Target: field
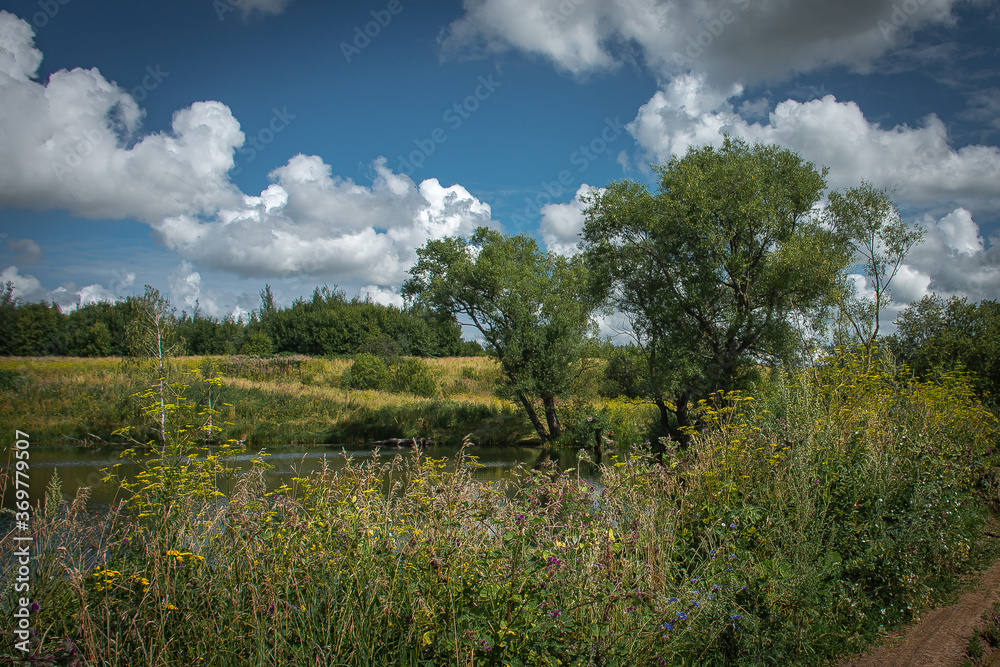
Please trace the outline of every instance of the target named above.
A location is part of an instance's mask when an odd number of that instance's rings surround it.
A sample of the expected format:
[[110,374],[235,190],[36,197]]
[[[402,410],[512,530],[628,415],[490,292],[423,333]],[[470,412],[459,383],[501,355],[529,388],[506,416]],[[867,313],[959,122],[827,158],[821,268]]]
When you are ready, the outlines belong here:
[[[181,392],[194,412],[211,398],[218,409],[216,440],[241,440],[251,447],[297,444],[370,442],[396,437],[423,437],[446,443],[459,443],[470,433],[477,444],[494,445],[534,442],[536,435],[517,404],[498,397],[499,371],[495,362],[486,357],[423,359],[434,382],[433,395],[344,388],[343,375],[353,362],[349,360],[297,357],[186,357],[172,360],[174,377],[187,385]],[[141,394],[149,389],[150,381],[136,379],[124,370],[119,359],[47,358],[0,358],[0,428],[27,430],[37,444],[121,442],[123,438],[114,431],[131,424],[144,423]],[[580,410],[604,409],[627,437],[643,440],[651,407],[598,399],[591,390],[587,400],[568,401],[565,407],[571,421]],[[141,441],[151,440],[154,432],[141,429],[129,435]],[[212,397],[205,378],[219,378]]]

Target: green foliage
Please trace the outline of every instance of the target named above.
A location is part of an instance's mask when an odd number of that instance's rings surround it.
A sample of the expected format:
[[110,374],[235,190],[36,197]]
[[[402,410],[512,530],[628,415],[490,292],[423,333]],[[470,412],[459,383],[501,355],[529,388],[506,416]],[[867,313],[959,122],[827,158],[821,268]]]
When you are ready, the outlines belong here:
[[[196,355],[242,354],[260,356],[276,353],[325,355],[347,355],[362,351],[365,340],[375,337],[390,339],[401,354],[429,357],[483,353],[477,344],[461,340],[461,330],[454,318],[417,307],[404,310],[358,299],[348,301],[340,291],[318,288],[310,301],[299,300],[286,309],[278,308],[268,285],[262,292],[261,310],[244,319],[205,317],[196,303],[193,314],[166,312],[171,329],[176,333],[177,353]],[[24,304],[14,296],[13,283],[0,287],[0,356],[33,356],[50,355],[94,357],[131,355],[129,325],[133,322],[147,295],[135,296],[113,303],[100,302],[84,305],[65,315],[53,304],[36,303]]]
[[7,369],[0,369],[0,390],[7,391],[16,391],[28,382],[28,379],[13,370]]
[[842,344],[848,344],[852,339],[861,343],[870,357],[880,329],[880,317],[883,309],[891,300],[890,286],[909,250],[922,239],[923,232],[919,227],[911,228],[904,223],[891,200],[887,189],[877,189],[870,183],[863,181],[859,187],[851,188],[842,193],[834,192],[830,194],[827,212],[830,223],[836,231],[852,248],[866,279],[865,287],[871,290],[873,297],[863,297],[861,287],[849,275],[843,278],[836,333]]
[[791,359],[801,338],[792,318],[817,318],[834,302],[839,274],[849,258],[844,242],[821,224],[813,209],[825,189],[824,175],[791,151],[772,145],[752,145],[727,138],[722,148],[691,148],[684,157],[657,168],[661,187],[654,195],[643,185],[628,181],[612,183],[592,200],[583,233],[587,267],[609,295],[611,304],[627,316],[645,362],[640,385],[631,389],[656,402],[661,411],[661,428],[683,441],[690,403],[715,390],[732,388],[734,379],[760,360]]
[[[996,497],[996,487],[983,487],[996,467],[997,419],[977,401],[963,373],[943,374],[934,382],[906,379],[884,358],[869,364],[865,354],[840,354],[807,371],[773,369],[752,392],[717,392],[697,405],[700,424],[685,451],[666,450],[658,466],[640,450],[609,458],[596,482],[546,466],[499,484],[474,480],[475,459],[462,453],[454,460],[369,458],[367,462],[297,477],[270,493],[264,486],[261,460],[237,477],[226,447],[206,453],[181,401],[171,411],[172,446],[136,460],[144,468],[136,480],[122,480],[126,512],[111,508],[89,518],[80,499],[66,504],[54,491],[33,520],[33,595],[42,605],[30,618],[37,632],[32,657],[76,655],[89,664],[133,665],[137,656],[161,665],[420,664],[524,665],[807,665],[832,663],[939,599],[960,573],[976,567],[984,513],[977,495]],[[616,402],[602,410],[580,403],[577,414],[591,416],[607,432],[616,423]],[[12,608],[16,560],[0,568],[0,584]],[[4,658],[16,656],[8,640],[0,646]],[[246,406],[259,414],[262,401]]]
[[930,295],[911,305],[897,318],[897,330],[889,340],[889,346],[900,362],[907,364],[918,377],[932,379],[950,371],[965,369],[972,374],[972,384],[980,398],[995,410],[1000,408],[1000,304],[995,300],[984,300],[977,304],[968,303],[965,298],[953,297],[946,301],[937,295]]
[[437,394],[437,384],[425,362],[416,358],[385,357],[364,353],[357,356],[351,366],[343,376],[342,381],[347,388],[362,390],[373,390],[400,393],[404,392],[420,396],[431,397]]
[[1000,603],[994,602],[992,608],[984,613],[972,636],[969,641],[966,651],[966,660],[963,664],[972,667],[984,667],[995,662],[995,656],[1000,647]]
[[365,390],[378,390],[387,391],[391,383],[389,365],[382,357],[365,353],[357,355],[349,370],[343,377],[346,387]]
[[[521,404],[542,442],[559,436],[564,431],[556,412],[556,398],[568,394],[574,375],[573,363],[579,361],[581,344],[592,327],[591,316],[597,303],[590,297],[582,263],[542,251],[534,240],[524,235],[507,236],[487,228],[479,228],[469,239],[451,238],[430,241],[417,251],[419,259],[403,289],[404,297],[442,316],[467,318],[478,329],[497,358],[504,373],[506,389]],[[544,407],[546,424],[542,423],[534,407],[535,399],[540,399]]]
[[732,517],[740,550],[755,561],[757,574],[746,608],[758,618],[759,631],[745,649],[762,663],[814,664],[851,646],[857,648],[893,625],[911,620],[915,611],[937,599],[956,571],[976,566],[974,545],[981,534],[984,512],[975,495],[995,464],[992,452],[1000,435],[996,419],[978,403],[960,375],[929,383],[899,380],[892,365],[869,364],[866,354],[830,358],[814,377],[809,373],[779,374],[759,386],[756,395],[719,393],[700,405],[706,429],[692,435],[696,457],[672,458],[670,465],[683,472],[691,491],[686,497],[694,516],[706,525]]
[[623,397],[634,399],[649,395],[651,390],[645,386],[647,364],[642,351],[639,347],[631,345],[615,348],[608,356],[604,370],[600,390],[601,395],[611,398]]
[[271,354],[273,347],[273,343],[269,335],[265,331],[257,330],[248,335],[240,349],[240,354],[254,356],[266,356]]

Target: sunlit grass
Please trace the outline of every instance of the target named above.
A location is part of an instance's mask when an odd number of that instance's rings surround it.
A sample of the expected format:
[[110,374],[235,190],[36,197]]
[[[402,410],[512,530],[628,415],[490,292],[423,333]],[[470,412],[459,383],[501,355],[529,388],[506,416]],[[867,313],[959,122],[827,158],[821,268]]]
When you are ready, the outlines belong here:
[[[685,451],[667,447],[661,465],[639,450],[607,457],[598,481],[551,468],[521,472],[503,483],[475,480],[476,459],[377,461],[304,475],[269,494],[262,483],[263,458],[225,497],[217,494],[230,463],[226,453],[186,459],[194,440],[152,461],[138,461],[143,475],[122,482],[124,505],[91,517],[83,510],[86,493],[71,505],[52,492],[34,514],[32,596],[40,604],[33,617],[35,661],[68,665],[75,655],[101,665],[257,665],[290,664],[370,665],[803,665],[826,664],[861,648],[896,624],[908,621],[996,551],[983,534],[983,522],[998,491],[998,420],[973,397],[966,377],[954,373],[932,383],[914,381],[887,363],[871,371],[849,354],[816,369],[771,372],[752,391],[720,393],[693,407],[702,419]],[[333,425],[339,400],[377,421],[413,408],[415,416],[451,408],[475,409],[478,401],[412,400],[376,392],[343,395],[338,387],[265,380],[229,379],[267,424],[278,420],[282,391],[313,416],[325,405]],[[7,610],[13,609],[16,564],[9,560],[0,576]],[[13,645],[1,644],[0,657],[15,657]]]

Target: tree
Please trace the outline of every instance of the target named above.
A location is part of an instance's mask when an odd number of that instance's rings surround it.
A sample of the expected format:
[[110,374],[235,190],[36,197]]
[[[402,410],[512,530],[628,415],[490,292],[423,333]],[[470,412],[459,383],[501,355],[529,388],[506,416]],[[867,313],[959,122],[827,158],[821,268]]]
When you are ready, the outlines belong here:
[[687,442],[686,429],[691,426],[690,405],[715,390],[732,388],[740,375],[762,360],[790,358],[800,338],[791,316],[817,316],[834,301],[839,272],[846,265],[848,253],[843,241],[822,225],[813,210],[825,189],[824,174],[793,152],[773,145],[752,145],[727,137],[722,147],[691,148],[683,158],[673,157],[666,165],[655,167],[661,181],[655,195],[644,185],[629,181],[615,182],[591,199],[583,232],[585,259],[598,284],[609,296],[610,304],[629,319],[632,334],[645,360],[645,372],[640,385],[642,393],[659,407],[662,430],[681,443]]
[[923,231],[918,227],[909,227],[903,221],[891,200],[887,189],[876,189],[870,182],[862,181],[861,186],[830,194],[828,212],[831,224],[852,248],[856,260],[865,274],[865,287],[869,288],[871,295],[866,295],[864,289],[849,276],[845,276],[841,290],[839,334],[843,338],[845,328],[850,331],[846,337],[858,340],[865,349],[866,363],[870,364],[873,345],[880,331],[880,316],[883,309],[891,300],[890,285],[910,249],[923,238]]
[[66,350],[66,319],[55,303],[48,304],[42,302],[23,305],[18,307],[17,322],[14,338],[15,342],[15,355],[24,356],[63,355]]
[[[564,430],[557,413],[556,400],[569,390],[581,343],[590,330],[596,302],[587,288],[582,264],[541,250],[533,239],[525,235],[506,236],[494,230],[479,227],[469,239],[451,238],[429,241],[417,251],[418,260],[403,288],[404,297],[433,311],[469,320],[482,335],[486,344],[496,355],[505,378],[505,386],[522,406],[542,442],[558,437]],[[546,423],[538,417],[534,404],[536,398],[542,402]]]
[[972,384],[983,401],[995,409],[1000,407],[1000,303],[996,300],[984,300],[976,305],[956,296],[946,300],[936,295],[929,295],[910,305],[896,320],[897,329],[889,341],[890,347],[897,359],[911,368],[918,377],[929,378],[940,372],[958,369],[966,370],[974,374]]
[[130,297],[128,301],[132,309],[132,317],[127,327],[128,355],[123,360],[124,369],[130,373],[138,372],[141,381],[152,389],[145,397],[153,399],[152,409],[146,406],[148,412],[153,414],[157,424],[157,432],[160,443],[165,445],[167,441],[168,406],[172,404],[169,358],[177,352],[179,342],[176,335],[175,319],[168,300],[160,295],[159,291],[146,284],[142,297]]
[[14,285],[12,281],[7,281],[0,286],[0,356],[13,356],[16,352],[16,345],[15,336],[18,326],[18,307],[20,303],[20,299],[14,296]]

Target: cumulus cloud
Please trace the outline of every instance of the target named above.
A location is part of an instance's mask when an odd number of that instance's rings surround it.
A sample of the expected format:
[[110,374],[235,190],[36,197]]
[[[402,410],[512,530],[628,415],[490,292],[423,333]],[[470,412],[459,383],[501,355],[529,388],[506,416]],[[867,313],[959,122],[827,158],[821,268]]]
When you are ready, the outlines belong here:
[[[142,110],[130,94],[104,78],[97,69],[59,70],[45,83],[34,81],[41,58],[28,23],[0,10],[0,154],[0,205],[42,209],[63,208],[75,215],[96,218],[133,218],[149,224],[159,242],[202,268],[215,268],[255,277],[303,274],[384,288],[399,286],[416,257],[414,249],[430,238],[469,233],[477,226],[491,224],[491,209],[458,184],[447,186],[432,178],[418,183],[387,168],[383,158],[376,162],[371,186],[336,177],[319,156],[297,155],[271,173],[272,184],[257,195],[245,195],[229,180],[235,150],[244,143],[244,135],[228,107],[216,101],[197,102],[174,113],[171,131],[141,135]],[[191,267],[172,278],[182,304],[197,298],[206,311],[211,310],[196,281],[197,272]],[[283,0],[243,0],[242,8],[276,13],[288,4]]]
[[571,256],[579,251],[577,246],[581,239],[579,235],[583,228],[585,220],[584,212],[588,205],[583,201],[586,196],[603,191],[587,184],[582,184],[570,202],[560,204],[556,203],[545,205],[541,210],[540,231],[547,250],[560,255]]
[[381,157],[375,164],[376,179],[370,188],[331,175],[331,169],[317,156],[297,155],[269,175],[274,182],[258,196],[246,196],[241,207],[222,210],[210,220],[187,215],[168,218],[153,226],[162,243],[201,265],[252,277],[306,274],[348,280],[352,278],[380,286],[399,286],[415,259],[415,249],[427,240],[450,235],[466,235],[480,225],[491,225],[491,209],[460,185],[443,186],[435,179],[426,179],[418,185],[404,175],[394,174]]
[[106,288],[98,284],[93,284],[80,288],[70,283],[59,286],[51,290],[47,289],[37,278],[30,274],[21,274],[17,266],[12,265],[5,268],[0,274],[0,284],[13,283],[13,297],[26,304],[40,302],[55,303],[62,312],[67,313],[71,312],[80,306],[101,301],[113,301],[117,299],[116,295]]
[[789,99],[778,103],[765,122],[748,122],[734,108],[743,92],[738,84],[722,90],[708,84],[703,76],[685,75],[676,78],[641,107],[636,118],[627,127],[641,148],[655,161],[665,162],[673,155],[683,156],[688,147],[707,144],[721,145],[724,133],[753,142],[775,143],[799,152],[805,159],[830,168],[829,184],[836,188],[854,186],[862,177],[881,187],[896,189],[896,198],[910,202],[951,201],[974,201],[995,204],[1000,201],[996,185],[1000,180],[1000,147],[974,144],[955,149],[950,146],[946,125],[934,115],[927,116],[918,128],[903,124],[888,129],[868,120],[855,102],[839,102],[832,94],[805,102]]
[[441,38],[445,52],[483,54],[514,48],[546,58],[564,70],[577,74],[611,69],[637,55],[663,79],[690,70],[708,74],[713,81],[727,83],[774,79],[826,65],[844,65],[859,71],[868,71],[875,60],[894,48],[909,43],[913,32],[928,25],[952,22],[952,8],[962,0],[869,0],[757,2],[750,0],[532,0],[464,0],[465,14],[446,29]]
[[367,299],[375,303],[402,308],[404,304],[402,296],[397,292],[388,290],[376,285],[369,285],[361,288],[359,295],[362,299]]
[[42,258],[43,254],[41,248],[38,243],[31,239],[13,239],[7,242],[9,249],[17,254],[18,259],[22,261],[36,261]]
[[196,311],[203,316],[219,319],[231,318],[237,320],[245,318],[257,307],[256,296],[245,293],[236,293],[222,289],[214,289],[205,284],[201,275],[190,262],[183,261],[167,274],[168,289],[165,295],[169,301],[177,310],[192,314]]
[[24,20],[0,10],[0,151],[6,158],[0,162],[0,204],[30,208],[63,208],[79,216],[114,218],[130,217],[149,222],[170,215],[212,213],[221,204],[238,202],[239,192],[228,179],[235,149],[245,138],[227,106],[217,102],[198,102],[173,114],[171,131],[138,137],[144,113],[128,92],[105,79],[97,69],[59,70],[44,83],[34,81],[42,54],[34,47],[32,29]]
[[5,268],[0,273],[0,285],[5,285],[9,282],[13,284],[13,296],[22,302],[26,303],[44,300],[47,295],[47,291],[42,286],[39,280],[30,274],[21,275],[17,266],[12,265]]
[[[903,276],[898,291],[894,283],[894,298],[909,303],[933,291],[944,296],[964,295],[974,302],[985,298],[996,299],[1000,289],[1000,239],[991,239],[989,245],[984,241],[970,211],[964,208],[957,208],[939,219],[926,215],[919,221],[925,230],[925,239],[911,250],[906,262],[916,276]],[[924,285],[922,291],[908,290],[907,284],[916,281]]]

